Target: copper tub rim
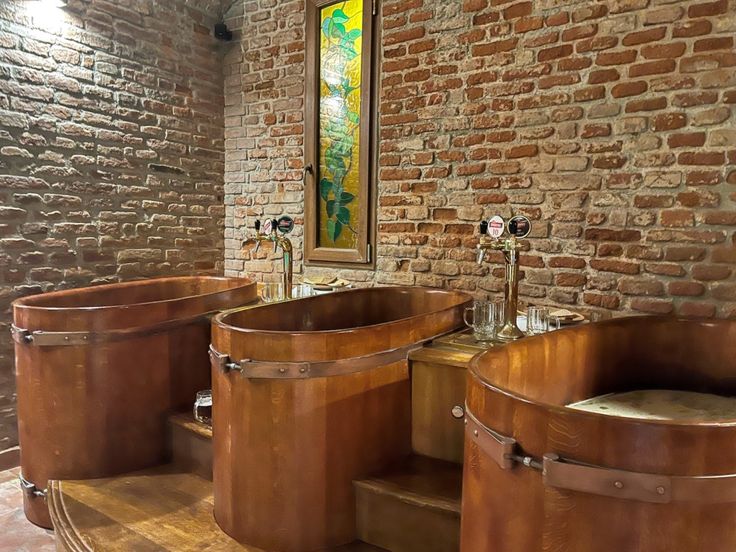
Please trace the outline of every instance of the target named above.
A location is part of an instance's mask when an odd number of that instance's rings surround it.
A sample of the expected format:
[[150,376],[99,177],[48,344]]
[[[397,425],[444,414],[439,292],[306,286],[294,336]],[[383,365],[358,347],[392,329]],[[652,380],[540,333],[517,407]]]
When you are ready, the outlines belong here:
[[[121,282],[116,282],[63,289],[29,295],[14,300],[11,304],[13,310],[22,310],[30,313],[37,312],[71,313],[76,312],[82,312],[87,313],[111,311],[115,309],[130,309],[154,305],[172,305],[176,303],[182,303],[195,298],[204,298],[250,286],[256,283],[254,279],[247,277],[235,277],[200,275],[192,275],[188,276],[179,276],[144,278]],[[63,297],[73,295],[81,291],[94,290],[117,289],[144,286],[153,283],[160,282],[164,283],[203,279],[211,281],[231,282],[237,285],[206,293],[196,293],[174,297],[167,299],[93,306],[46,306],[31,304],[41,298],[46,299],[62,296]]]
[[293,301],[310,301],[319,300],[325,297],[331,297],[333,293],[348,294],[366,293],[375,290],[393,290],[403,292],[418,290],[433,293],[453,295],[461,301],[438,310],[431,310],[410,316],[372,324],[324,330],[271,330],[234,326],[223,321],[227,317],[249,309],[248,305],[226,310],[219,313],[213,318],[213,325],[222,330],[246,334],[263,334],[277,336],[289,335],[300,336],[311,336],[325,334],[335,335],[351,333],[359,330],[379,328],[390,324],[403,323],[423,317],[429,314],[436,314],[450,311],[472,301],[472,296],[465,292],[425,286],[375,286],[371,287],[350,289],[314,296],[259,305],[258,309],[274,308]]
[[[726,429],[736,427],[736,417],[715,421],[672,420],[644,419],[615,415],[605,414],[573,409],[556,404],[536,400],[492,383],[481,374],[479,363],[486,357],[491,359],[502,352],[498,350],[490,349],[475,355],[471,360],[468,367],[469,377],[476,381],[478,385],[490,391],[531,406],[544,409],[554,415],[573,415],[594,420],[605,419],[630,424],[656,428],[677,427],[685,426],[706,429]],[[628,320],[645,319],[649,322],[669,322],[695,324],[706,326],[722,326],[730,324],[729,320],[715,320],[693,319],[671,316],[639,316],[636,315],[616,318],[594,323],[600,326],[616,325],[622,321]],[[579,332],[586,330],[584,325],[555,330],[554,334]],[[549,334],[526,337],[523,340],[543,340],[551,338]]]

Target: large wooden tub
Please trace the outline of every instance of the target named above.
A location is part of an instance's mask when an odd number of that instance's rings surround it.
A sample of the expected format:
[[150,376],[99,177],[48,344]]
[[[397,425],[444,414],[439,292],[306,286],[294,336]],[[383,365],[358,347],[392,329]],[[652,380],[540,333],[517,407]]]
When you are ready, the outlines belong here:
[[612,320],[526,339],[476,356],[471,365],[467,397],[465,461],[462,507],[462,552],[733,552],[736,548],[736,415],[732,405],[717,417],[683,416],[647,419],[578,410],[567,405],[595,397],[638,390],[672,390],[736,396],[736,321],[702,322],[653,317]]
[[222,529],[238,541],[270,551],[291,552],[319,550],[353,541],[356,537],[355,503],[352,483],[410,452],[410,387],[407,363],[408,352],[422,342],[462,326],[462,310],[471,297],[462,293],[420,288],[398,287],[353,290],[261,307],[257,313],[235,312],[218,315],[213,322],[213,417],[215,518]]
[[196,391],[210,387],[208,349],[210,333],[209,314],[256,300],[256,284],[248,280],[211,277],[175,277],[132,282],[53,292],[21,299],[13,303],[19,430],[25,511],[29,521],[51,528],[44,492],[49,479],[81,479],[109,476],[158,464],[166,460],[166,415],[173,410],[191,408]]

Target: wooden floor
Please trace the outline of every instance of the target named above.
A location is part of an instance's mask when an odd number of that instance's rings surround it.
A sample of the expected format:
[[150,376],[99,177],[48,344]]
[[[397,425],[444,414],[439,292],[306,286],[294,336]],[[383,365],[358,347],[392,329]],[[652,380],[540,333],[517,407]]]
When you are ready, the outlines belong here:
[[53,532],[43,529],[32,524],[26,519],[23,511],[22,492],[18,483],[19,467],[0,472],[0,552],[53,552],[55,549]]
[[[52,482],[49,503],[61,550],[79,551],[104,550],[110,552],[163,552],[167,551],[186,552],[202,551],[215,552],[233,551],[262,552],[257,548],[240,545],[220,530],[212,516],[213,502],[211,482],[191,473],[185,473],[171,465],[114,478],[80,481]],[[340,547],[332,552],[379,552],[378,548],[359,543]]]

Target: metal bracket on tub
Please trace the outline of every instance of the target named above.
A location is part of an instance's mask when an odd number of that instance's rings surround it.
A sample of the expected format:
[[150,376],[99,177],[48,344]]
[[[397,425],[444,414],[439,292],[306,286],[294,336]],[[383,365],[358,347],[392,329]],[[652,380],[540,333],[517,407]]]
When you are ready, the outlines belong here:
[[32,331],[11,325],[11,332],[14,342],[21,344],[31,344],[42,347],[47,346],[55,346],[86,345],[92,341],[92,334],[89,332],[62,332]]
[[302,379],[343,375],[359,372],[381,365],[387,365],[407,359],[410,352],[420,347],[421,343],[373,353],[367,355],[336,360],[295,362],[246,359],[234,362],[227,354],[221,353],[210,346],[210,356],[212,365],[224,373],[232,371],[238,371],[245,377],[251,379]]
[[503,435],[487,427],[465,406],[466,436],[503,469],[513,469],[517,464],[542,472],[544,485],[548,487],[627,500],[659,504],[675,502],[720,503],[736,503],[736,474],[692,476],[674,476],[624,470],[588,464],[564,458],[552,453],[545,453],[541,459],[517,453],[518,443],[514,438]]
[[221,353],[215,349],[210,344],[209,350],[209,354],[212,366],[218,368],[222,373],[227,373],[231,371],[238,371],[243,372],[240,363],[232,362],[229,356]]
[[35,484],[25,479],[21,473],[19,476],[19,480],[22,491],[30,498],[42,498],[46,499],[47,495],[47,490],[43,489],[39,489]]
[[511,469],[518,463],[530,468],[541,470],[542,466],[540,462],[529,456],[516,454],[517,442],[514,438],[503,435],[487,427],[478,420],[465,404],[465,418],[466,434],[469,439],[476,444],[504,470]]

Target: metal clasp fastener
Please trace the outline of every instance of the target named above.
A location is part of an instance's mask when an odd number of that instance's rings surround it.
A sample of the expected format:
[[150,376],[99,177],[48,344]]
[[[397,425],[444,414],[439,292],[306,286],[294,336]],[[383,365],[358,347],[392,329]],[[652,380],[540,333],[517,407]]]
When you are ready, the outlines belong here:
[[24,344],[28,344],[33,342],[33,335],[29,330],[20,328],[14,325],[11,325],[10,329],[13,340],[18,343]]
[[231,361],[230,357],[227,355],[219,352],[210,345],[209,352],[211,363],[218,368],[221,372],[226,373],[233,371],[243,372],[240,363]]
[[45,499],[47,495],[47,491],[39,489],[35,484],[25,479],[21,473],[19,476],[19,480],[21,488],[26,495],[30,498],[43,498]]

